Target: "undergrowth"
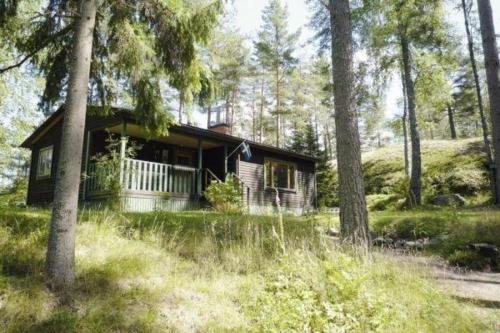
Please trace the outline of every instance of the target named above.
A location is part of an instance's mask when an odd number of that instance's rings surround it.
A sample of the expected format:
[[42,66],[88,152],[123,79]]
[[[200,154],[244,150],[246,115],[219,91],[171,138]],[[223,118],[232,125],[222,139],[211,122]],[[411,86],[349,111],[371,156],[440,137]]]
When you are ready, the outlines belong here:
[[437,239],[437,241],[426,250],[431,253],[436,254],[446,259],[453,265],[458,265],[474,269],[482,269],[491,267],[490,259],[482,257],[467,245],[478,243],[486,243],[500,247],[500,210],[496,209],[433,209],[412,210],[401,212],[394,211],[378,212],[371,214],[370,227],[378,235],[411,240],[422,238]]
[[71,294],[74,303],[65,306],[59,302],[58,296],[47,289],[43,272],[49,212],[45,210],[23,209],[11,209],[0,212],[0,331],[5,332],[301,332],[402,332],[464,332],[493,331],[492,323],[485,322],[439,291],[410,264],[403,266],[384,257],[360,255],[348,249],[336,247],[316,231],[319,223],[317,217],[284,217],[286,253],[275,242],[276,222],[272,217],[229,215],[204,212],[121,214],[108,211],[86,211],[80,214],[76,247],[77,280]]

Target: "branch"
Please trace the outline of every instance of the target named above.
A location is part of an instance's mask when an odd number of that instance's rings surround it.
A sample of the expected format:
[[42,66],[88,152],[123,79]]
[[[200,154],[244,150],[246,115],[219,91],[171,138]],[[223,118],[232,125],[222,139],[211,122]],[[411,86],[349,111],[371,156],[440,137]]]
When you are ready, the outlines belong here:
[[36,49],[31,52],[18,62],[12,65],[2,68],[0,68],[0,75],[12,69],[17,68],[21,66],[27,61],[37,54],[40,51],[51,43],[56,39],[61,36],[65,34],[72,28],[72,24],[70,24],[58,32],[51,36],[47,37],[44,43],[40,43],[40,45]]

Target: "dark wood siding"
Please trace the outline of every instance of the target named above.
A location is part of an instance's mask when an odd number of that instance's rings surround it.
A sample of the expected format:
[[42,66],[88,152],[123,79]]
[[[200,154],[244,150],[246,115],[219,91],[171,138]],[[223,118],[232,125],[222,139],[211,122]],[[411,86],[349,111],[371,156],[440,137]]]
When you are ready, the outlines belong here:
[[[27,200],[27,204],[43,204],[50,203],[53,198],[54,187],[56,171],[56,165],[59,154],[59,147],[61,132],[61,121],[43,135],[33,146],[32,151],[31,167]],[[40,149],[52,145],[53,147],[52,165],[50,177],[41,179],[37,179],[37,174],[39,153]]]
[[[48,130],[35,142],[31,148],[32,152],[27,199],[27,205],[47,204],[52,202],[53,198],[56,170],[57,172],[57,164],[60,148],[60,143],[62,132],[62,117],[57,123]],[[52,167],[50,177],[42,179],[37,179],[36,175],[37,173],[38,157],[40,149],[53,145]],[[87,117],[85,134],[88,131],[102,128],[108,125],[120,122],[119,116],[110,116],[106,117],[94,116],[92,117]],[[87,135],[85,135],[82,156],[84,156]],[[83,169],[83,161],[82,166]]]
[[[282,153],[271,151],[266,147],[252,147],[252,158],[248,161],[244,161],[236,153],[228,160],[228,171],[237,173],[244,183],[250,188],[249,201],[250,206],[274,206],[275,196],[275,191],[264,187],[264,162],[266,158],[286,161],[295,163],[297,172],[297,181],[296,190],[280,190],[279,194],[283,207],[291,209],[310,209],[314,207],[315,191],[314,162],[304,158],[293,156],[285,152]],[[54,186],[61,134],[62,118],[44,133],[32,146],[32,154],[27,201],[28,204],[43,204],[50,203],[53,199]],[[169,163],[174,164],[176,155],[181,154],[191,156],[191,163],[194,168],[198,166],[196,149],[170,145],[152,140],[132,139],[144,145],[137,157],[144,160],[160,162],[162,149],[169,149]],[[85,139],[82,156],[85,156],[87,133],[91,131],[91,137],[89,151],[90,156],[103,151],[108,134],[101,129],[118,124],[123,120],[119,116],[103,117],[91,116],[87,118]],[[210,149],[204,149],[202,164],[204,168],[210,168],[219,178],[223,179],[224,161],[224,146]],[[36,179],[39,150],[43,148],[53,144],[53,159],[51,176],[44,179]],[[235,145],[222,140],[221,145],[226,144],[228,154],[234,149]],[[188,135],[197,136],[194,132]],[[83,160],[82,171],[85,164]]]
[[239,160],[239,176],[242,180],[250,189],[250,206],[274,206],[276,193],[272,188],[265,188],[264,179],[264,164],[265,158],[269,158],[291,162],[295,163],[297,168],[297,185],[295,191],[289,190],[279,190],[279,196],[282,207],[292,209],[312,209],[314,206],[315,192],[314,177],[314,162],[305,161],[284,156],[277,154],[273,154],[253,149],[252,151],[253,155],[250,161]]

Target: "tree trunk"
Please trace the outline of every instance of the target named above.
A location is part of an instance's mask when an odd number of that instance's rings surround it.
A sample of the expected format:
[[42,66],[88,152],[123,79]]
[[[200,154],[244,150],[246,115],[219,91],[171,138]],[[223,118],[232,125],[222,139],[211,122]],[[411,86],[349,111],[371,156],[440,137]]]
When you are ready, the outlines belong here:
[[414,85],[411,70],[412,66],[411,61],[411,57],[408,39],[404,34],[400,38],[402,52],[403,66],[407,99],[408,103],[408,115],[410,128],[411,148],[412,157],[411,162],[410,190],[409,197],[409,205],[421,205],[421,162],[420,139],[416,114],[416,107]]
[[456,128],[455,129],[454,113],[452,107],[448,103],[447,110],[449,122],[451,139],[455,140],[457,139]]
[[336,129],[339,189],[340,227],[343,240],[365,247],[369,246],[370,237],[368,231],[368,219],[364,189],[364,184],[361,160],[360,143],[357,114],[355,109],[353,59],[351,19],[349,0],[329,0],[330,19],[332,39],[332,74],[334,85],[334,101],[336,113],[335,119]]
[[263,126],[264,126],[263,122],[264,106],[265,97],[264,96],[264,80],[262,77],[261,84],[261,89],[260,93],[261,101],[260,105],[259,124],[259,142],[262,143],[263,141],[263,136],[264,130]]
[[403,129],[404,147],[404,155],[405,175],[408,177],[410,173],[409,160],[408,138],[407,123],[407,110],[408,112],[407,103],[407,97],[405,80],[404,76],[404,72],[402,71],[401,75],[403,91],[403,108],[402,125]]
[[66,102],[65,107],[59,156],[57,167],[51,223],[50,225],[46,267],[51,286],[55,289],[66,289],[73,283],[75,276],[75,238],[81,168],[86,111],[89,76],[93,38],[93,32],[95,23],[97,0],[82,0],[79,5],[80,15],[76,20],[75,39],[73,48]]
[[332,159],[333,159],[334,154],[333,153],[333,149],[332,140],[328,124],[328,122],[325,123],[325,127],[327,138],[328,146],[329,158]]
[[280,116],[280,97],[279,76],[279,67],[277,67],[276,70],[276,147],[280,148],[280,125],[281,121]]
[[231,95],[231,99],[230,124],[230,134],[232,135],[234,131],[234,110],[236,102],[236,93],[234,90]]
[[258,82],[253,82],[252,100],[252,140],[255,141],[256,141],[256,114],[255,105],[256,87],[256,83]]
[[207,113],[207,129],[210,128],[211,124],[210,125],[211,121],[211,102],[208,106]]
[[184,101],[183,94],[184,93],[180,92],[179,99],[178,117],[178,119],[179,124],[183,123],[182,122],[182,114]]
[[467,8],[465,0],[462,0],[462,7],[464,15],[464,21],[468,42],[468,48],[475,84],[482,130],[484,146],[487,157],[487,160],[490,171],[490,185],[493,199],[497,198],[496,181],[495,171],[494,167],[492,150],[489,135],[488,123],[485,115],[479,78],[477,66],[475,58],[474,45],[469,23],[468,14],[469,10]]
[[[489,96],[492,125],[494,157],[496,168],[494,172],[494,179],[499,181],[500,177],[500,75],[499,71],[500,69],[498,52],[491,5],[489,0],[477,0],[478,6],[484,57]],[[500,203],[500,182],[495,182],[495,186],[494,201],[496,204]]]

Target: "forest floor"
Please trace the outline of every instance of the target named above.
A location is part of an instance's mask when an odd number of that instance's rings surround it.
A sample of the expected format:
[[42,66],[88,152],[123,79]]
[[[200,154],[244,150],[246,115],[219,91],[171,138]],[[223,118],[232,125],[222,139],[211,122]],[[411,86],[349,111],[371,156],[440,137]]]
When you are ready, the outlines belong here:
[[352,249],[332,244],[322,231],[338,222],[331,214],[300,217],[284,216],[284,250],[276,238],[277,218],[270,216],[227,215],[208,212],[125,214],[109,211],[85,211],[80,214],[77,231],[76,260],[77,275],[69,304],[60,303],[59,296],[47,288],[44,267],[48,224],[51,213],[47,210],[6,208],[0,211],[0,332],[65,333],[128,332],[335,332],[499,332],[500,315],[496,308],[452,296],[441,285],[414,256],[393,256],[374,251],[372,255],[361,254]]
[[421,267],[423,272],[427,272],[428,276],[436,281],[438,286],[442,291],[458,300],[481,316],[487,318],[496,318],[495,331],[500,332],[500,273],[494,272],[490,272],[474,271],[457,267],[453,267],[446,263],[443,259],[429,256],[421,256],[409,255],[388,251],[384,254],[397,258],[402,261],[409,262]]

